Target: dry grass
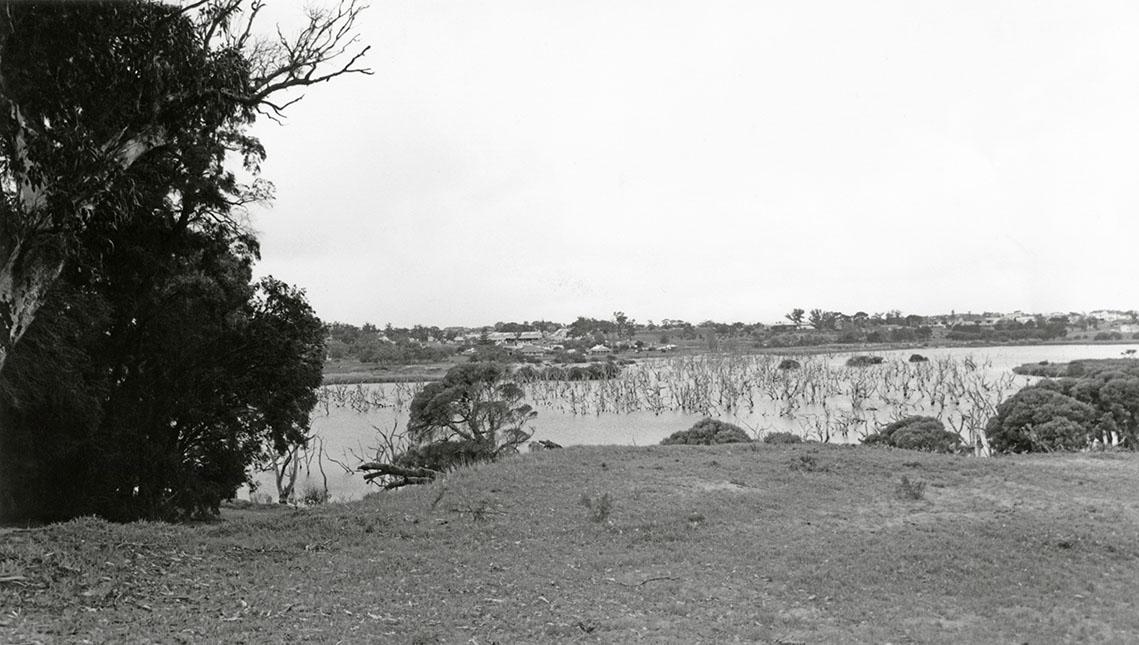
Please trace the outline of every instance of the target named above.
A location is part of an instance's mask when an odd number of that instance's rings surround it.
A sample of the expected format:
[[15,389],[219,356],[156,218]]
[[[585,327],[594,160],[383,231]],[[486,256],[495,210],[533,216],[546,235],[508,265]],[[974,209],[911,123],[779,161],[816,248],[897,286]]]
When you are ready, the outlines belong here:
[[[221,522],[188,527],[146,523],[118,526],[90,519],[33,530],[0,532],[0,642],[275,642],[285,640],[412,643],[611,642],[982,642],[1133,641],[1139,637],[1139,458],[1112,454],[979,459],[809,444],[800,446],[585,448],[546,451],[455,473],[444,482],[352,503],[307,509],[259,508],[229,511]],[[923,499],[900,499],[895,490],[902,475],[928,483]],[[609,498],[605,521],[593,521],[597,499]]]

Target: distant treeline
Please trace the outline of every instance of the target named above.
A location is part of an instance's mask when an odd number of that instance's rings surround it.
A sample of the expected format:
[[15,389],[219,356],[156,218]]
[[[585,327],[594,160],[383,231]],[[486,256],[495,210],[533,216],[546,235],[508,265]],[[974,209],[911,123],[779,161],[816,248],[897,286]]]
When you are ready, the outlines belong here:
[[365,363],[402,364],[432,362],[446,359],[454,353],[455,348],[440,345],[438,341],[447,339],[445,332],[437,327],[416,326],[411,328],[396,328],[390,325],[382,329],[368,323],[361,327],[337,322],[326,325],[328,337],[326,347],[328,360],[338,360],[354,359]]
[[946,335],[946,340],[963,341],[1006,342],[1028,340],[1049,340],[1061,338],[1067,335],[1067,322],[1059,320],[1052,320],[1041,324],[1031,321],[1022,324],[1014,321],[1001,322],[991,327],[976,325],[958,325],[951,328]]
[[[1098,327],[1098,318],[1084,317],[1072,324],[1067,316],[1023,320],[1004,319],[984,325],[1001,314],[973,316],[977,321],[943,328],[950,317],[926,317],[894,311],[870,314],[861,311],[851,315],[836,311],[795,309],[779,324],[704,321],[693,323],[678,319],[638,322],[619,310],[609,320],[580,316],[568,324],[545,320],[523,321],[504,321],[478,328],[422,326],[402,327],[333,323],[328,325],[327,355],[331,361],[354,360],[366,363],[391,364],[413,364],[445,360],[463,351],[472,361],[580,363],[590,348],[600,344],[614,351],[649,350],[676,343],[718,351],[735,348],[762,347],[776,348],[845,344],[924,343],[934,339],[965,343],[993,343],[1045,341],[1066,337],[1070,327],[1086,330],[1088,326]],[[558,331],[557,341],[547,338],[540,343],[547,351],[541,358],[526,357],[498,346],[491,340],[491,334],[537,331],[548,337]],[[1121,340],[1126,336],[1119,331],[1100,331],[1095,340]]]

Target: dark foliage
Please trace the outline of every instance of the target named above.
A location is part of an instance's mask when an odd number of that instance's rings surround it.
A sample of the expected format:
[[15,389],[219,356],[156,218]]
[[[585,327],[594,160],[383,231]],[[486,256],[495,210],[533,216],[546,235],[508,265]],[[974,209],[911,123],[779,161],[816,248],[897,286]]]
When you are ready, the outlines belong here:
[[1086,446],[1090,439],[1091,427],[1096,418],[1095,408],[1058,391],[1048,384],[1026,387],[999,405],[996,416],[990,420],[986,427],[986,434],[993,450],[1000,452],[1029,452],[1079,449]]
[[854,355],[845,362],[848,367],[863,367],[880,364],[884,362],[884,358],[880,356]]
[[[278,93],[365,69],[353,66],[363,53],[351,54],[356,6],[315,17],[291,42],[253,43],[247,23],[257,11],[240,16],[214,2],[178,7],[167,3],[132,0],[117,2],[4,3],[0,27],[0,274],[0,338],[10,340],[29,321],[25,338],[7,355],[0,379],[0,510],[7,518],[58,519],[93,513],[113,519],[173,519],[210,514],[245,481],[249,466],[269,453],[303,442],[321,373],[324,330],[300,292],[270,278],[253,285],[250,268],[258,253],[256,240],[241,227],[233,209],[270,196],[271,188],[258,180],[244,185],[229,165],[233,156],[255,177],[266,151],[247,130],[258,114],[284,109]],[[343,53],[348,64],[329,69]]]
[[211,514],[245,482],[248,468],[264,454],[303,441],[321,377],[323,329],[300,292],[272,279],[250,284],[251,241],[219,231],[163,233],[152,218],[119,230],[113,252],[104,254],[97,273],[89,269],[71,271],[29,331],[29,343],[18,346],[3,374],[3,432],[0,439],[3,514],[11,518],[54,520],[92,513],[114,520],[173,519]]
[[661,441],[661,445],[675,445],[679,444],[692,445],[708,445],[728,443],[746,443],[752,440],[744,430],[735,425],[708,417],[698,422],[687,430],[676,432]]
[[767,434],[763,439],[764,444],[794,444],[802,442],[802,438],[798,435],[788,432],[776,432]]
[[1019,342],[1035,340],[1050,340],[1066,336],[1067,332],[1066,322],[1059,320],[1048,322],[1038,326],[1034,323],[1003,322],[991,327],[974,324],[966,325],[958,325],[951,328],[946,335],[946,340],[972,342]]
[[917,416],[910,416],[891,423],[863,439],[863,444],[886,446],[904,449],[946,453],[951,453],[957,450],[961,442],[960,436],[953,432],[945,430],[941,421],[933,417]]
[[395,465],[406,468],[424,468],[438,472],[445,472],[458,467],[482,462],[491,461],[495,458],[495,453],[487,443],[468,440],[439,440],[410,448],[394,460]]
[[778,364],[778,369],[783,370],[792,370],[801,368],[801,364],[797,361],[789,358],[785,358]]
[[986,429],[994,449],[1003,452],[1021,452],[1085,448],[1092,440],[1107,443],[1117,440],[1120,446],[1131,449],[1139,448],[1139,360],[1132,358],[1084,360],[1058,364],[1027,364],[1016,368],[1017,373],[1062,377],[1055,380],[1045,380],[1023,389],[998,407],[998,415],[991,420]]
[[[455,366],[449,370],[442,380],[428,384],[411,400],[408,426],[409,436],[419,447],[438,442],[467,442],[478,449],[468,450],[470,454],[481,455],[492,459],[505,452],[516,452],[518,446],[528,440],[533,433],[526,426],[536,415],[530,406],[522,403],[523,392],[512,379],[508,367],[498,363],[469,363]],[[451,446],[439,450],[452,450]]]
[[929,358],[923,355],[914,353],[910,356],[908,360],[911,363],[929,362]]

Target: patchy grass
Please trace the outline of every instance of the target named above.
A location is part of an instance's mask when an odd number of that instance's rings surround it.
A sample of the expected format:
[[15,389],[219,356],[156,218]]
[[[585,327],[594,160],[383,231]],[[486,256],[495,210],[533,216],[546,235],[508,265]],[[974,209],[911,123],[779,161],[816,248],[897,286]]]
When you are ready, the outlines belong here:
[[[1135,641],[1139,633],[1139,459],[1130,454],[1077,454],[985,459],[809,444],[755,448],[732,445],[574,448],[532,454],[451,474],[446,480],[349,504],[329,504],[300,509],[255,506],[228,510],[222,521],[201,525],[111,524],[92,519],[0,534],[0,642],[271,642],[284,641],[425,643],[558,642],[1002,642]],[[895,490],[902,475],[928,484],[921,499],[899,499]],[[607,499],[604,521],[594,521],[602,499]]]

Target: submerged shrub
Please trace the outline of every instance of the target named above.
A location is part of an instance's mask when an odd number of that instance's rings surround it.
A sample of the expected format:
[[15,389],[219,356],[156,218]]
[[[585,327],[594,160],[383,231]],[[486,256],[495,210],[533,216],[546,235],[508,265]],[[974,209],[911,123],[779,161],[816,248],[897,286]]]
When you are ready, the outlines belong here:
[[904,449],[944,453],[955,453],[961,442],[961,437],[953,432],[945,430],[941,421],[933,417],[921,416],[910,416],[889,424],[863,439],[863,444],[887,446]]
[[884,358],[879,356],[856,355],[851,357],[846,362],[847,367],[863,367],[880,364],[884,362]]
[[802,437],[790,432],[775,432],[767,434],[762,441],[767,444],[787,444],[802,443]]
[[661,445],[708,445],[730,443],[746,443],[752,441],[747,433],[742,429],[732,424],[706,417],[687,430],[677,432],[662,440]]
[[777,369],[784,370],[789,370],[798,369],[802,366],[799,362],[793,359],[788,358],[782,360],[779,364]]
[[910,356],[908,360],[911,363],[927,362],[929,361],[928,357],[915,353]]

